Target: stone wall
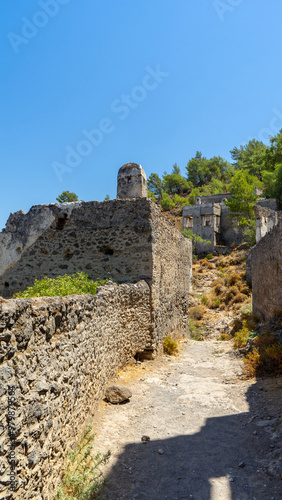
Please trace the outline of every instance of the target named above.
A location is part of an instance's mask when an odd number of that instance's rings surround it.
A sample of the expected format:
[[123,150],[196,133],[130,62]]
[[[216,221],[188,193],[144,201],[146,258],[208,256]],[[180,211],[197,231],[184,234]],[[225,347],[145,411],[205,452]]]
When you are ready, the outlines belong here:
[[[150,199],[141,199],[69,203],[33,207],[28,214],[19,213],[11,215],[5,229],[0,235],[0,268],[2,272],[0,283],[0,294],[8,297],[46,275],[50,277],[84,271],[93,279],[110,277],[126,284],[102,286],[96,296],[74,296],[62,298],[18,299],[5,300],[0,298],[0,477],[0,500],[4,498],[50,500],[66,448],[91,418],[106,385],[116,370],[135,354],[151,358],[161,351],[165,334],[175,338],[188,332],[188,304],[192,264],[192,245],[190,240],[184,238],[162,215],[159,209]],[[12,498],[7,492],[10,479],[7,461],[11,440],[8,434],[8,388],[14,387],[15,397],[16,425],[14,439],[16,462],[16,475],[22,486]]]
[[[41,279],[46,275],[50,277],[82,271],[86,272],[91,279],[102,278],[111,278],[118,282],[136,282],[143,279],[151,286],[151,299],[158,311],[154,332],[156,339],[152,341],[150,357],[155,348],[159,335],[163,337],[160,324],[167,332],[187,330],[187,313],[192,264],[192,246],[191,241],[183,237],[170,222],[165,219],[154,202],[145,198],[128,200],[116,200],[105,202],[84,202],[37,206],[32,208],[27,215],[13,216],[13,227],[10,222],[0,237],[1,249],[5,248],[1,255],[8,254],[9,250],[18,248],[16,260],[8,265],[0,278],[0,296],[11,297],[15,292],[23,290],[32,285],[35,279]],[[28,221],[33,222],[33,238],[24,238],[25,230],[29,228]],[[0,265],[4,268],[5,261],[0,257]],[[41,235],[38,229],[38,224],[42,228]],[[43,224],[44,219],[49,224]]]
[[[150,221],[152,201],[144,199],[134,200],[116,200],[105,202],[83,202],[33,206],[28,214],[20,216],[13,226],[13,231],[8,227],[0,236],[0,270],[2,265],[3,272],[0,277],[0,296],[11,297],[14,292],[24,290],[27,286],[31,286],[35,279],[41,279],[46,275],[50,277],[82,271],[86,272],[91,279],[100,278],[112,278],[116,281],[128,282],[137,281],[143,278],[150,278],[152,273],[152,261],[150,236],[151,228]],[[11,248],[15,249],[17,260],[11,261],[6,269],[3,268],[3,255],[10,252]],[[28,231],[34,236],[30,239],[24,239]],[[41,221],[41,227],[37,226],[37,221]]]
[[253,311],[257,313],[266,321],[270,320],[273,316],[276,310],[282,310],[282,220],[280,219],[277,225],[258,242],[251,250],[248,259],[251,269],[253,300]]
[[265,206],[255,205],[254,209],[256,217],[256,243],[258,243],[268,232],[272,230],[274,226],[278,223],[278,212],[269,208],[263,207]]
[[[86,272],[91,279],[102,278],[110,278],[122,282],[136,282],[142,279],[149,281],[153,279],[153,259],[163,258],[168,259],[170,263],[168,267],[176,265],[170,257],[170,252],[174,252],[172,246],[182,241],[182,253],[178,257],[178,264],[182,267],[181,276],[189,275],[191,263],[191,243],[186,239],[164,218],[154,202],[145,198],[128,200],[116,200],[104,202],[82,202],[35,206],[26,214],[18,213],[11,216],[5,229],[0,235],[0,296],[11,297],[14,293],[32,285],[35,279],[41,279],[46,275],[50,277],[82,271]],[[156,237],[152,232],[158,233],[157,224],[161,224],[164,244],[168,250],[165,254],[152,245]],[[153,251],[159,252],[153,256]]]
[[189,332],[188,321],[188,313],[189,295],[192,276],[192,244],[190,240],[183,237],[179,231],[163,217],[157,206],[153,203],[151,207],[152,211],[151,223],[152,231],[152,274],[151,289],[152,311],[152,321],[154,325],[153,335],[154,333],[153,345],[161,346],[161,339],[167,334],[173,338],[177,338],[182,333]]
[[[91,418],[109,380],[119,368],[137,353],[151,346],[151,331],[150,288],[144,281],[136,284],[110,285],[100,288],[96,296],[75,296],[54,298],[0,300],[0,337],[1,341],[0,392],[0,499],[51,499],[60,474],[66,448],[83,430]],[[17,492],[11,493],[8,489],[10,482],[8,458],[13,445],[16,463],[15,474],[20,486]],[[10,412],[15,410],[15,416],[8,422],[8,390],[10,386]],[[14,434],[9,436],[8,431],[15,422]]]
[[231,220],[230,216],[230,212],[229,208],[224,204],[226,203],[221,203],[221,208],[220,231],[220,239],[224,245],[229,246],[233,244],[239,245],[243,240],[243,234],[236,219]]

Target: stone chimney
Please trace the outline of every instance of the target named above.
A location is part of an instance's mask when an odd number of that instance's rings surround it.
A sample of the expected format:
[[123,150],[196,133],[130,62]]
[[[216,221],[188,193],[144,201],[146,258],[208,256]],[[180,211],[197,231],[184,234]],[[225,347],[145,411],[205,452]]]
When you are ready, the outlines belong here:
[[117,194],[117,198],[121,199],[128,198],[147,198],[147,182],[146,175],[141,165],[134,163],[127,163],[120,168],[118,174]]

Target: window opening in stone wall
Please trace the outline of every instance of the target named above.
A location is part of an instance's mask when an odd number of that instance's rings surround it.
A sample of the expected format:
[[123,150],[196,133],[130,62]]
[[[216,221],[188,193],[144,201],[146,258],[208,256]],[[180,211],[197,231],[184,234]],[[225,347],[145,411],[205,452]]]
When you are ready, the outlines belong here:
[[209,215],[204,215],[202,218],[202,225],[205,227],[210,227],[211,225],[211,216]]
[[189,217],[187,217],[186,220],[186,228],[193,228],[193,217],[191,216]]

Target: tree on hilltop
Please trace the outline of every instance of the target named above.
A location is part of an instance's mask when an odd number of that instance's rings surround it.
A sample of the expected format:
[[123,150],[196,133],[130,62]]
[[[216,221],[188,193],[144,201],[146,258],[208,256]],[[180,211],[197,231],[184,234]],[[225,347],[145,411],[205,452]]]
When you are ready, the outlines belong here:
[[78,196],[74,193],[67,191],[63,191],[56,199],[59,203],[72,202],[80,201],[78,199]]

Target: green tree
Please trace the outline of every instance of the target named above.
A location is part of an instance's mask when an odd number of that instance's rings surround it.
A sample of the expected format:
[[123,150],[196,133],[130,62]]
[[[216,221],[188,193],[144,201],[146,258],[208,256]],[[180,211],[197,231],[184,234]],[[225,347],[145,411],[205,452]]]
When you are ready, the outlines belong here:
[[268,171],[275,171],[277,165],[282,164],[282,129],[281,129],[278,134],[270,138],[270,144],[266,149],[264,157],[264,169]]
[[279,204],[279,208],[282,209],[282,164],[278,164],[273,172],[269,171],[264,171],[263,173],[264,195],[268,198],[276,198]]
[[207,159],[203,157],[201,152],[197,151],[195,157],[194,157],[188,161],[186,168],[187,172],[188,181],[190,181],[195,187],[201,185],[203,182],[202,172],[205,167],[205,163]]
[[255,191],[255,187],[261,187],[261,184],[257,178],[257,177],[251,175],[243,170],[237,170],[231,181],[230,186],[231,197],[226,204],[228,206],[231,213],[231,217],[237,217],[241,226],[247,223],[247,221],[253,220],[255,216],[253,208],[256,202],[257,198]]
[[191,182],[188,182],[186,178],[181,175],[181,173],[180,169],[177,164],[173,164],[173,169],[171,174],[164,173],[163,178],[163,185],[166,192],[170,194],[175,194],[175,193],[179,195],[186,192],[193,187]]
[[56,199],[59,203],[70,202],[80,201],[78,199],[78,196],[74,193],[67,191],[63,191]]
[[147,181],[148,189],[156,196],[160,198],[161,198],[164,190],[164,186],[162,181],[158,174],[152,172]]
[[183,236],[191,240],[193,245],[193,250],[196,254],[197,253],[199,244],[206,245],[210,245],[212,241],[203,239],[202,237],[193,233],[192,229],[185,229],[182,234],[183,234]]
[[279,204],[279,208],[282,209],[282,128],[279,133],[274,136],[270,138],[270,144],[267,148],[265,152],[264,161],[264,167],[265,169],[262,174],[264,186],[264,193],[266,197],[272,197],[277,199]]
[[262,178],[262,173],[265,168],[265,154],[267,149],[266,145],[255,139],[251,139],[247,145],[233,148],[230,152],[231,156],[234,161],[233,165],[236,169],[245,170],[250,174],[256,176],[261,180]]
[[221,157],[217,156],[208,159],[203,156],[201,152],[197,151],[195,157],[190,159],[186,167],[188,180],[195,186],[201,187],[208,184],[213,180],[217,179],[221,181],[229,181],[232,175],[233,171],[232,165]]
[[148,198],[154,200],[152,201],[156,201],[156,197],[154,193],[148,189]]
[[175,207],[175,203],[173,201],[170,197],[168,193],[163,193],[163,195],[160,204],[164,211],[168,211]]

